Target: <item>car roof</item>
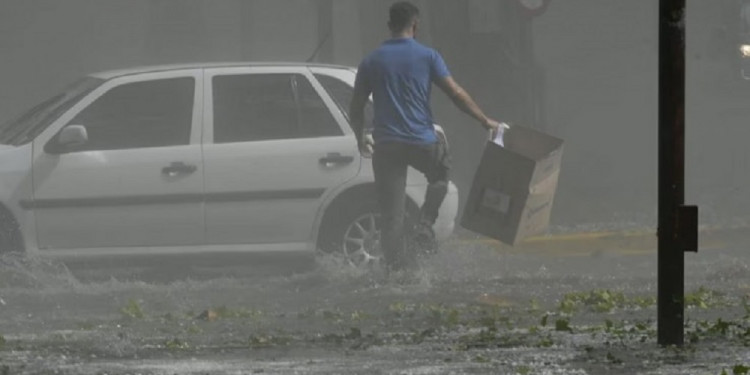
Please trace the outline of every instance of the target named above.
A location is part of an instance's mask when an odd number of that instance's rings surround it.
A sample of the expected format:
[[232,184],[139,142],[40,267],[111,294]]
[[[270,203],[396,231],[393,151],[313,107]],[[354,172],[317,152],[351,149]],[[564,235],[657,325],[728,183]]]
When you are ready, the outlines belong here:
[[316,63],[298,62],[213,62],[209,63],[191,63],[163,65],[146,66],[123,69],[104,71],[90,74],[91,77],[107,80],[123,76],[146,73],[170,71],[174,70],[197,69],[223,68],[232,67],[312,67],[327,68],[349,70],[354,70],[354,67],[340,65]]

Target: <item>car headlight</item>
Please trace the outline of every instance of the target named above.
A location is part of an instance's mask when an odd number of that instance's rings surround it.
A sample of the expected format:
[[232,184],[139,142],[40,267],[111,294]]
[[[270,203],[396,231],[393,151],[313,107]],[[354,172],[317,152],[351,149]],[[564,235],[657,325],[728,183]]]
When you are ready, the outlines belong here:
[[750,45],[741,45],[740,47],[740,51],[743,57],[747,57],[750,58]]

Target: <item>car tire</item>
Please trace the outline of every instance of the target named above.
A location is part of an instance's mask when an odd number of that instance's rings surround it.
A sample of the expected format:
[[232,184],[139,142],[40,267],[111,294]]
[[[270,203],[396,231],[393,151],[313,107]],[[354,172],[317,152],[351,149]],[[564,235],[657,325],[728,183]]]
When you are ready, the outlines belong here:
[[[377,267],[381,262],[383,254],[380,245],[380,221],[376,201],[371,199],[348,201],[338,206],[327,230],[321,234],[321,250],[327,254],[339,255],[347,265],[357,268],[370,268]],[[413,223],[412,219],[417,211],[416,206],[413,202],[407,201],[405,225],[408,229]]]
[[334,207],[334,211],[329,222],[321,235],[321,249],[324,253],[340,256],[346,264],[358,268],[377,266],[381,259],[379,221],[376,202],[370,198],[362,200],[349,200]]

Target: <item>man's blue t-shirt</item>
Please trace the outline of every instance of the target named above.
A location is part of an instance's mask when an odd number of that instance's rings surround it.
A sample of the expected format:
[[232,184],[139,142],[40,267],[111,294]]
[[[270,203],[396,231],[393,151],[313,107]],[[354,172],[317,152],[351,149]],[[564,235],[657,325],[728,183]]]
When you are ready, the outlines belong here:
[[387,41],[365,58],[359,67],[357,75],[357,85],[373,93],[374,106],[373,137],[376,143],[391,142],[401,142],[413,144],[429,144],[437,142],[430,105],[431,84],[439,78],[451,75],[443,59],[438,52],[417,42],[412,38],[395,38]]

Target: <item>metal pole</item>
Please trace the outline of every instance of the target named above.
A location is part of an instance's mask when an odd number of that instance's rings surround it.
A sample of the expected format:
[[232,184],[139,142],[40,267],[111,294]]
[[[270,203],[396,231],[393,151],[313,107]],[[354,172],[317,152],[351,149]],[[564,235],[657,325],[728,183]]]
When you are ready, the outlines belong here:
[[660,0],[659,20],[659,106],[658,215],[658,345],[684,345],[684,251],[679,216],[679,212],[684,203],[685,97],[685,16],[686,4],[685,0]]

